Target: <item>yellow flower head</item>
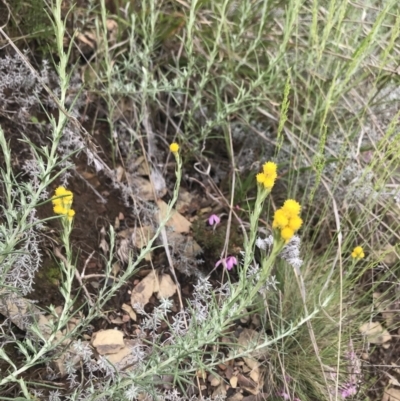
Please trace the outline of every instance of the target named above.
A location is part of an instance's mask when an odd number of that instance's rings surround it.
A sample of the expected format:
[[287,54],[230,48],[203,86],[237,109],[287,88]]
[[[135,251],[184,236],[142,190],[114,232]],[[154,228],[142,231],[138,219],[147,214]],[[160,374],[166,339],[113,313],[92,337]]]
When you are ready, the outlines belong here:
[[59,198],[55,199],[52,199],[52,202],[54,207],[59,206],[62,208],[63,208],[62,200]]
[[55,191],[55,195],[52,199],[53,207],[54,214],[67,215],[68,219],[71,220],[75,213],[71,208],[73,200],[73,193],[63,187],[58,187]]
[[53,204],[56,204],[71,205],[73,200],[73,193],[63,187],[58,187],[55,191],[55,199],[52,199]]
[[57,187],[55,191],[55,195],[57,196],[61,196],[65,193],[66,189],[64,187],[60,186],[61,187]]
[[263,185],[265,189],[271,190],[275,183],[275,181],[277,177],[277,166],[275,163],[271,162],[266,162],[263,166],[263,172],[257,174],[256,179],[257,177],[257,182]]
[[256,179],[258,183],[263,184],[265,180],[266,177],[264,173],[259,173],[256,175]]
[[351,256],[355,259],[361,259],[365,257],[365,255],[362,247],[360,246],[358,246],[354,248],[352,254],[351,252]]
[[263,184],[266,189],[272,189],[275,183],[275,178],[267,177],[266,177]]
[[286,215],[282,209],[277,209],[274,215],[273,226],[273,228],[281,228],[281,229],[288,225],[289,221],[288,217]]
[[69,209],[67,215],[69,220],[72,220],[73,216],[74,218],[75,213],[76,212],[72,209]]
[[266,162],[263,166],[263,171],[265,175],[277,178],[277,165],[273,162]]
[[289,240],[293,237],[294,233],[294,230],[289,227],[286,227],[281,230],[281,237],[286,241],[284,242],[289,242]]
[[286,244],[292,238],[296,231],[297,231],[302,227],[303,221],[299,216],[301,209],[300,204],[294,200],[290,199],[285,201],[283,206],[274,213],[274,219],[272,225],[273,229],[279,229],[281,238],[285,240]]
[[171,143],[170,146],[170,151],[173,153],[177,153],[179,150],[179,144],[174,142],[175,143]]
[[303,220],[298,216],[294,216],[289,219],[288,226],[289,227],[293,230],[296,231],[300,229],[303,223]]
[[299,203],[296,201],[292,199],[289,199],[285,201],[283,206],[282,208],[286,214],[289,218],[294,217],[299,215],[301,211],[301,207]]
[[55,204],[53,208],[54,213],[57,214],[66,214],[67,212],[67,210],[60,204]]

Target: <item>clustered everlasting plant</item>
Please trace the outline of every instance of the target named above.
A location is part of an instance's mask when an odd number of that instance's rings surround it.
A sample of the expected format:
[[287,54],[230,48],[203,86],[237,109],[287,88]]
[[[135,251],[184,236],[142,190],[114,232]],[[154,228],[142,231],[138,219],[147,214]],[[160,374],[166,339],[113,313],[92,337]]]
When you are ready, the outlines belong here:
[[357,259],[361,259],[365,257],[364,251],[362,247],[360,246],[358,246],[354,248],[351,254],[352,258]]
[[52,199],[54,213],[65,216],[70,222],[75,214],[75,211],[71,208],[73,200],[73,194],[71,191],[67,190],[63,187],[58,187],[55,191],[55,195]]
[[[286,243],[287,245],[294,235],[301,227],[303,223],[302,219],[300,217],[301,207],[299,203],[292,199],[287,199],[281,208],[275,211],[272,226],[274,234],[274,254],[278,254]],[[252,217],[254,220],[258,220],[258,216],[261,211],[261,206],[264,201],[273,188],[278,175],[277,174],[277,166],[274,162],[268,161],[263,166],[263,171],[257,174],[256,179],[259,185],[259,189],[256,201],[255,211]]]
[[275,163],[271,162],[266,162],[263,166],[263,171],[257,174],[256,179],[257,177],[257,182],[262,185],[265,189],[270,190],[272,189],[275,183],[277,176],[277,166]]
[[[302,219],[300,217],[301,207],[299,203],[292,199],[287,199],[281,208],[275,211],[274,218],[272,224],[273,231],[275,240],[273,244],[273,249],[272,253],[276,256],[280,253],[285,244],[288,244],[291,239],[294,235],[301,227],[303,223]],[[256,231],[258,226],[257,221],[262,209],[262,204],[271,191],[277,178],[277,166],[274,162],[268,161],[263,166],[263,171],[255,176],[258,184],[258,190],[254,213],[251,216],[251,227]],[[253,236],[251,240],[254,245],[255,236]],[[272,265],[268,262],[269,269]]]
[[285,201],[283,206],[275,212],[272,227],[279,230],[281,238],[287,243],[300,228],[303,222],[299,215],[300,215],[301,207],[299,203],[291,199]]

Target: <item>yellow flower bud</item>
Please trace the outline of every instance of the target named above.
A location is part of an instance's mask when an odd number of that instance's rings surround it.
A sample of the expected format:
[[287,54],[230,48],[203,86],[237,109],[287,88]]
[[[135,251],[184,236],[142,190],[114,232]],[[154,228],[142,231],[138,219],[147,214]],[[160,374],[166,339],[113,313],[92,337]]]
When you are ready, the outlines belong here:
[[303,221],[300,217],[296,216],[290,218],[288,223],[288,227],[295,231],[299,230],[303,223]]
[[272,189],[275,183],[275,178],[267,177],[266,177],[263,183],[264,187],[267,189]]
[[61,187],[57,187],[55,191],[55,194],[57,197],[62,196],[65,194],[66,190],[64,187],[60,186]]
[[300,204],[296,201],[292,199],[289,199],[285,201],[283,206],[282,208],[285,212],[289,218],[292,217],[298,216],[300,214],[301,208]]
[[258,183],[263,185],[265,189],[271,190],[273,187],[275,183],[275,181],[277,177],[277,166],[275,163],[271,162],[266,162],[263,166],[263,172],[257,174],[256,178]]
[[287,242],[292,238],[294,234],[294,230],[289,227],[286,227],[281,230],[281,235],[282,239],[283,239]]
[[263,184],[266,178],[265,174],[263,173],[259,173],[256,175],[256,179],[258,183]]
[[60,186],[60,187],[56,188],[55,193],[55,197],[52,198],[53,210],[55,214],[66,215],[70,221],[75,214],[75,211],[71,209],[72,204],[73,200],[73,194],[70,190],[64,189],[66,188]]
[[274,215],[273,226],[273,228],[281,228],[281,229],[287,226],[289,221],[286,215],[282,209],[277,209]]
[[177,153],[179,150],[179,144],[174,142],[175,143],[171,143],[170,146],[170,151],[173,153]]
[[60,198],[55,198],[53,199],[52,200],[53,206],[61,206],[62,208],[62,199]]
[[263,166],[263,171],[265,175],[270,176],[276,178],[277,176],[277,165],[273,162],[266,162]]
[[365,255],[362,247],[360,246],[358,246],[354,248],[352,254],[351,252],[351,256],[355,259],[361,259],[365,257]]
[[66,214],[67,212],[67,210],[60,204],[56,205],[54,205],[53,210],[55,214]]

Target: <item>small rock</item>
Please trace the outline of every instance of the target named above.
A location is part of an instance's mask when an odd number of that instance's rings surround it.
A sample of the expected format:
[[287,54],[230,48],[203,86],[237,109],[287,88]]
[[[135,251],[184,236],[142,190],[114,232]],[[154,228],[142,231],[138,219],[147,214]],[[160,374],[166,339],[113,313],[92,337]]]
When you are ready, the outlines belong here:
[[359,330],[362,335],[366,336],[368,341],[373,344],[383,344],[391,340],[391,336],[387,330],[383,328],[379,322],[369,322],[364,324],[359,328]]
[[93,334],[92,339],[92,344],[100,355],[111,354],[118,353],[121,349],[125,347],[123,338],[123,334],[121,331],[109,329],[110,330],[102,330]]

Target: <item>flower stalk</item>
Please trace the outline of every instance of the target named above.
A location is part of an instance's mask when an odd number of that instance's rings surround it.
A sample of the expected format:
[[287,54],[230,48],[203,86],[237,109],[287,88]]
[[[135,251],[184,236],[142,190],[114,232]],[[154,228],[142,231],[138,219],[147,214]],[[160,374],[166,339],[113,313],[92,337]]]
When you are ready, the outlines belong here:
[[275,183],[277,176],[277,165],[272,162],[266,162],[263,166],[263,172],[256,174],[257,188],[257,195],[253,212],[250,213],[250,235],[244,239],[245,258],[242,273],[242,280],[246,279],[247,270],[251,263],[254,257],[254,251],[255,241],[257,236],[258,222],[263,209],[264,202],[270,193]]

